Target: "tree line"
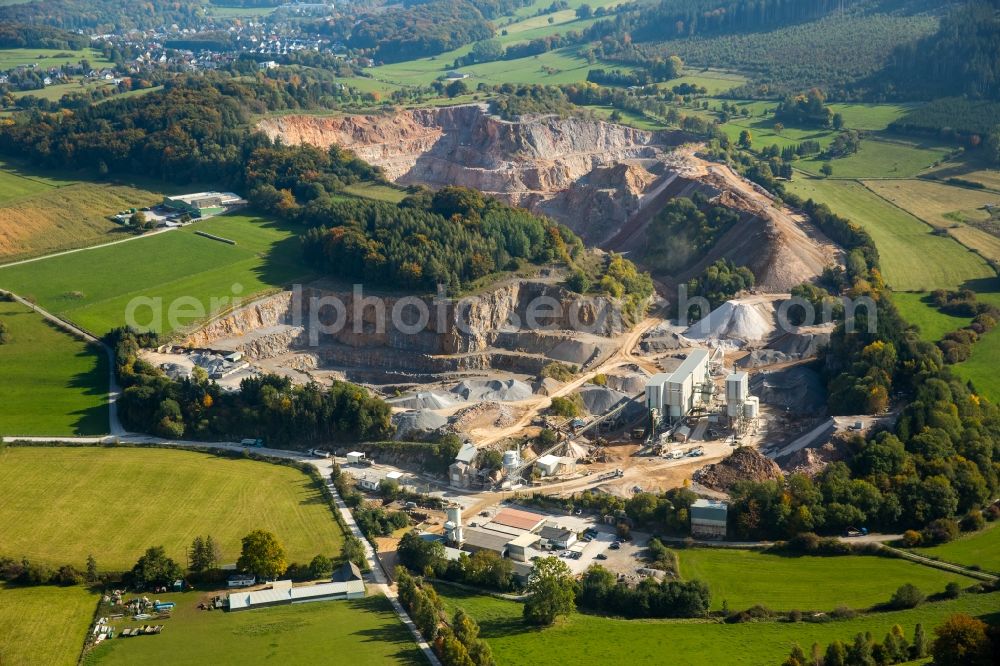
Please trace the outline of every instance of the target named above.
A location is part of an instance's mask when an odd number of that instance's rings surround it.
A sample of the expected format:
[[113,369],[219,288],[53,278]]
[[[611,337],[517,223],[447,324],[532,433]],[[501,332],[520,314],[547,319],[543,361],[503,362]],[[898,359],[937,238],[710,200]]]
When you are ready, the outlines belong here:
[[335,382],[327,389],[313,382],[303,386],[293,385],[290,379],[268,374],[243,379],[238,392],[225,392],[201,370],[182,380],[171,380],[164,372],[139,357],[140,348],[155,344],[155,336],[121,328],[109,332],[104,341],[115,351],[115,374],[123,389],[118,405],[119,415],[124,425],[130,429],[172,439],[186,436],[207,440],[262,438],[270,445],[303,449],[309,446],[334,442],[386,438],[392,431],[390,408],[386,403],[363,388],[346,382]]

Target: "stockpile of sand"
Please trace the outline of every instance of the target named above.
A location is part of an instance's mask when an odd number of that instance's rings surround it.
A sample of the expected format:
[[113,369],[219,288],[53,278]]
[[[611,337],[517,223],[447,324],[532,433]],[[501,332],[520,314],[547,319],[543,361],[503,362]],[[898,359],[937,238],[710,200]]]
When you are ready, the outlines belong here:
[[451,389],[451,393],[466,401],[496,401],[500,402],[525,400],[531,398],[533,394],[531,386],[519,380],[511,379],[507,380],[464,380]]
[[537,395],[550,396],[563,386],[564,383],[552,378],[547,377],[535,380],[532,385],[533,390]]
[[681,339],[675,331],[671,330],[669,323],[665,323],[649,330],[642,338],[640,345],[641,351],[645,353],[657,353],[675,350],[683,346]]
[[455,405],[457,401],[454,396],[432,391],[419,392],[389,399],[386,402],[394,407],[419,410],[426,409],[442,409]]
[[609,388],[595,385],[587,385],[580,389],[578,393],[586,410],[592,415],[597,416],[603,415],[627,398],[626,394],[620,392]]
[[707,316],[684,331],[683,336],[693,340],[727,340],[738,343],[745,343],[769,339],[775,332],[772,306],[766,302],[746,302],[731,300],[718,307]]
[[732,455],[720,462],[705,467],[694,473],[693,479],[705,487],[722,492],[727,492],[730,487],[738,481],[744,480],[761,481],[781,479],[783,475],[778,465],[755,449],[748,447],[742,447],[735,450]]
[[446,418],[430,410],[420,409],[395,414],[392,421],[396,427],[394,439],[420,439],[434,432],[447,424]]

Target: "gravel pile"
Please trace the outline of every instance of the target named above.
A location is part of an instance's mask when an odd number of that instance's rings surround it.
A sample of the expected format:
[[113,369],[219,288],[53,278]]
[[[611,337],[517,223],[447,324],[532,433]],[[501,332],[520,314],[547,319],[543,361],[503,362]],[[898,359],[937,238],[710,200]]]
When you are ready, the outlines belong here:
[[633,396],[643,392],[647,382],[647,377],[640,373],[632,373],[624,375],[607,375],[607,387],[614,390],[630,396]]
[[740,447],[735,450],[733,454],[721,462],[709,465],[695,472],[693,479],[705,487],[722,492],[727,492],[732,485],[738,481],[744,480],[761,481],[781,479],[783,475],[778,465],[755,449],[748,447]]
[[807,367],[798,366],[781,370],[758,373],[752,376],[750,384],[751,393],[760,397],[761,403],[785,409],[790,412],[806,414],[818,414],[824,410],[827,395],[823,381],[817,372]]
[[405,439],[422,439],[446,425],[448,421],[445,417],[427,409],[422,409],[393,414],[393,422],[396,427],[394,438],[398,440]]
[[605,414],[627,397],[624,393],[605,387],[594,385],[586,385],[578,391],[585,408],[591,415],[598,416]]
[[775,328],[769,304],[759,303],[742,303],[731,299],[714,310],[705,318],[689,327],[683,334],[686,338],[694,340],[729,340],[739,343],[765,340],[773,335]]
[[496,401],[500,402],[526,400],[532,397],[533,393],[530,385],[518,380],[510,379],[508,380],[464,380],[451,389],[451,393],[459,399],[466,401]]
[[392,406],[402,408],[419,410],[428,409],[443,409],[454,405],[458,402],[455,397],[450,395],[432,391],[427,391],[408,394],[395,398],[388,399],[386,402]]

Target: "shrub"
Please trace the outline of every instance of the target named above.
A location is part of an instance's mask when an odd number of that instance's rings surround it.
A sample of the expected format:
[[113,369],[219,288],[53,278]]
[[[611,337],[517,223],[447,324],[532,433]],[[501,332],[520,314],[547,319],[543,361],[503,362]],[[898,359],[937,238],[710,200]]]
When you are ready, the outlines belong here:
[[943,595],[945,598],[952,599],[958,598],[960,596],[962,589],[960,584],[956,582],[952,581],[947,584],[944,591]]
[[914,608],[921,604],[925,599],[925,595],[914,585],[907,583],[898,588],[889,601],[889,606],[894,609],[901,610]]
[[565,397],[557,397],[552,399],[550,408],[553,413],[557,415],[569,418],[576,417],[579,413],[579,409],[572,399]]
[[911,548],[920,546],[923,542],[923,538],[919,531],[912,530],[906,530],[903,535],[903,542],[904,546]]
[[932,521],[926,526],[922,532],[922,538],[925,543],[934,544],[940,544],[949,542],[955,539],[959,533],[959,527],[956,521],[945,518],[941,518]]
[[961,519],[960,526],[961,530],[965,532],[973,532],[984,528],[986,521],[981,511],[973,509]]

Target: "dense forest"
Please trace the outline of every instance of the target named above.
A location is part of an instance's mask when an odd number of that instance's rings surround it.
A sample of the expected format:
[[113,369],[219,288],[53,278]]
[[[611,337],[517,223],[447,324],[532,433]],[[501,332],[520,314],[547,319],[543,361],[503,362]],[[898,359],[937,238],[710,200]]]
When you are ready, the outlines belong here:
[[74,33],[43,25],[25,24],[8,21],[0,21],[0,48],[31,48],[80,50],[88,46],[91,40],[88,36]]
[[310,202],[303,207],[300,217],[313,226],[303,238],[305,256],[309,263],[325,273],[348,279],[433,291],[440,283],[458,291],[478,279],[499,271],[516,269],[521,261],[542,264],[557,262],[569,264],[583,251],[582,243],[568,228],[485,197],[477,191],[447,186],[435,193],[421,191],[396,204],[366,200],[333,201],[329,199]]
[[[923,0],[861,0],[846,5],[844,14],[837,11],[836,3],[779,3],[803,13],[800,18],[782,18],[783,10],[770,15],[772,19],[749,17],[741,28],[731,15],[727,20],[715,19],[714,29],[678,32],[645,11],[619,12],[615,19],[598,22],[585,31],[588,39],[600,41],[598,48],[602,59],[644,67],[652,59],[676,54],[691,65],[732,69],[751,73],[752,81],[735,92],[736,96],[766,97],[797,92],[818,85],[838,99],[861,98],[874,94],[869,79],[881,71],[890,59],[894,48],[933,33],[938,27],[939,4]],[[742,3],[748,8],[758,3]]]
[[174,0],[170,2],[122,2],[118,0],[32,0],[34,1],[0,6],[0,21],[12,21],[25,24],[38,24],[68,30],[81,30],[87,33],[106,33],[114,31],[143,30],[158,26],[176,24],[182,28],[200,27],[206,15],[206,2],[198,0]]
[[1000,100],[1000,0],[969,0],[944,17],[936,33],[919,40],[899,46],[894,52],[882,79],[883,85],[895,96],[916,99],[928,99],[941,96],[966,95],[975,99]]

